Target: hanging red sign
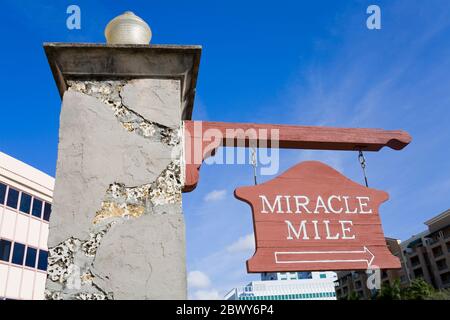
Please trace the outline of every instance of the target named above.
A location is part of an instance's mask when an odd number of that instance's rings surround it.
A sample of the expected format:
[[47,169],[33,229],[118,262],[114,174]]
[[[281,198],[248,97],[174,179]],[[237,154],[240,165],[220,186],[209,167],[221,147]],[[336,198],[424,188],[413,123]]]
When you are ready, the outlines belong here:
[[379,206],[389,198],[386,192],[368,188],[350,180],[334,169],[320,162],[314,161],[307,161],[294,166],[273,180],[254,186],[242,187],[235,190],[235,197],[248,203],[252,207],[256,248],[254,256],[247,261],[247,272],[276,272],[299,271],[340,270],[357,270],[378,267],[384,269],[400,269],[400,261],[387,249],[379,215]]

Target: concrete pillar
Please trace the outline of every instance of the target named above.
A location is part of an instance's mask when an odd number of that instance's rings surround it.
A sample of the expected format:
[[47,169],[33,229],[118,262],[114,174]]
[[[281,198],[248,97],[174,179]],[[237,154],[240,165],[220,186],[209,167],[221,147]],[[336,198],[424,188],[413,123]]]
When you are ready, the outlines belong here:
[[183,184],[181,122],[191,117],[201,47],[185,46],[62,44],[44,44],[48,59],[62,98],[56,178],[48,244],[49,250],[46,299],[186,299],[185,228],[181,202],[181,191]]

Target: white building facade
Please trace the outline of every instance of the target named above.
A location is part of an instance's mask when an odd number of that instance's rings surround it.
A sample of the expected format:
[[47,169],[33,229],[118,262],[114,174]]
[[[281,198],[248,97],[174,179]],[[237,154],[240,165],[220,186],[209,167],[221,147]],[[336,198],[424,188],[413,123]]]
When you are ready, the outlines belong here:
[[226,300],[336,300],[335,283],[337,276],[335,272],[286,272],[284,273],[263,273],[261,276],[262,281],[253,281],[243,287],[232,289],[225,297]]
[[0,152],[0,300],[7,299],[30,299],[39,300],[44,299],[48,251],[47,242],[54,184],[54,178],[26,164]]

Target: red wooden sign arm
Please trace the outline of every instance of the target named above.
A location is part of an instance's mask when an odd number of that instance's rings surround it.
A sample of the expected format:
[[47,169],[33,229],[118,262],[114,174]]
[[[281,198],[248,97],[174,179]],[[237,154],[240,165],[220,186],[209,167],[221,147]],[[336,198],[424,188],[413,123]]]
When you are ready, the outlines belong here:
[[401,150],[411,142],[411,137],[407,132],[400,130],[390,130],[355,128],[340,128],[313,126],[299,126],[266,124],[234,123],[198,121],[186,121],[184,122],[185,164],[185,186],[182,192],[189,192],[195,189],[199,178],[198,171],[204,159],[212,155],[219,146],[237,147],[250,147],[248,146],[288,149],[337,150],[344,150],[353,151],[357,150],[370,151],[378,151],[386,145],[395,150]]

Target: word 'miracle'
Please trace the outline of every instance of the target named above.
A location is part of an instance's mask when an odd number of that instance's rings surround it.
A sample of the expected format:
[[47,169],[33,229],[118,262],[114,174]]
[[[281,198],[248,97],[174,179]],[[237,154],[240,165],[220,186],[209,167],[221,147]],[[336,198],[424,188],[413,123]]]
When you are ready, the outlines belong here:
[[342,214],[340,213],[353,214],[371,214],[373,209],[369,209],[370,197],[364,196],[357,196],[355,197],[343,195],[331,195],[325,198],[319,195],[311,199],[311,198],[305,195],[276,195],[274,199],[271,201],[264,195],[258,195],[262,203],[261,214],[277,213],[314,214],[325,213]]

